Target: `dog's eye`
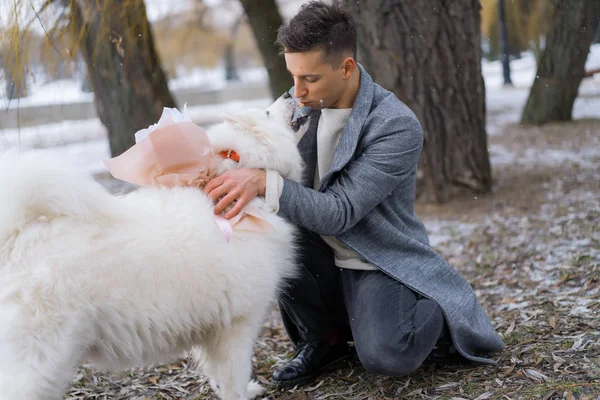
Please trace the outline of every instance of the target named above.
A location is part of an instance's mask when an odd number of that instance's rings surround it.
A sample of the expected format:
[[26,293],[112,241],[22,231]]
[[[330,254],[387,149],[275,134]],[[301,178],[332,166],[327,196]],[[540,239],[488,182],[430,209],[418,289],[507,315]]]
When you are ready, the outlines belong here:
[[270,113],[267,109],[266,114],[268,117],[270,114]]

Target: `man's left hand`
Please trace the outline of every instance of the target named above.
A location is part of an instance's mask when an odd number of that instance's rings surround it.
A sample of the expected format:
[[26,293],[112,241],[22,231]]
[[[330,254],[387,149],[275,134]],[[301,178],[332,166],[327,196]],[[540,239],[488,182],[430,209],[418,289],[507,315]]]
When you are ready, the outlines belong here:
[[204,187],[203,191],[214,201],[220,198],[214,209],[215,214],[219,214],[235,201],[235,206],[224,215],[225,219],[230,219],[236,216],[241,210],[246,205],[257,196],[264,196],[266,183],[266,174],[264,170],[256,169],[245,169],[241,168],[229,170],[217,177],[213,179]]

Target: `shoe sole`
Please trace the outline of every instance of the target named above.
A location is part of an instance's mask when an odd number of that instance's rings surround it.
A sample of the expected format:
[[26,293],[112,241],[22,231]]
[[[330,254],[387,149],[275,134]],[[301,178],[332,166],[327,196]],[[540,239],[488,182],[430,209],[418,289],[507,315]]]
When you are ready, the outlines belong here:
[[303,386],[313,382],[317,378],[321,375],[332,372],[340,368],[347,361],[353,358],[353,354],[349,354],[334,360],[327,364],[317,371],[294,380],[280,381],[272,380],[274,388],[288,388],[296,386]]

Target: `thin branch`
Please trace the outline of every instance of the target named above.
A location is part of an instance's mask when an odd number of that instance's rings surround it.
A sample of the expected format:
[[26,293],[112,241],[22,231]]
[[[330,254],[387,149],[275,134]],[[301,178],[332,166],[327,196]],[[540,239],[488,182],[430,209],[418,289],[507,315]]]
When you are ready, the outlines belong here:
[[[62,55],[61,53],[54,43],[50,37],[41,19],[39,14],[35,9],[33,4],[31,0],[30,1],[30,3],[31,7],[35,14],[49,42],[55,50],[61,57]],[[41,12],[44,10],[47,5],[53,2],[53,0],[47,0],[40,11]]]
[[[46,0],[39,11],[40,12],[36,12],[36,16],[32,18],[31,19],[26,25],[27,30],[35,20],[38,19],[38,13],[40,14],[44,12],[46,8],[52,4],[55,0]],[[33,7],[31,1],[30,2],[30,3],[33,9]]]

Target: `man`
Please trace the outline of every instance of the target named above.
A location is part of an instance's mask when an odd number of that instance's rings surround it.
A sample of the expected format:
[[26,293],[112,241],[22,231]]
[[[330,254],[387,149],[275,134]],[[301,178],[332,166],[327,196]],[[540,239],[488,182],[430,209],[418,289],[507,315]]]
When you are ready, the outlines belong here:
[[278,39],[294,82],[293,94],[299,101],[297,116],[307,113],[309,128],[298,143],[307,171],[303,185],[283,179],[273,172],[247,169],[229,171],[209,183],[205,190],[214,199],[225,196],[214,208],[217,214],[235,200],[236,204],[225,218],[232,218],[252,197],[264,195],[274,210],[300,228],[301,274],[279,303],[287,333],[298,348],[294,357],[273,375],[274,382],[283,385],[306,384],[351,354],[346,341],[353,340],[360,361],[369,372],[401,377],[416,370],[429,355],[439,356],[452,348],[463,357],[476,362],[494,363],[479,354],[501,350],[504,345],[487,318],[468,282],[430,247],[424,226],[414,213],[416,171],[422,147],[422,129],[415,115],[390,92],[377,85],[356,61],[356,31],[351,16],[339,7],[315,1],[304,5],[288,25],[280,28]]

